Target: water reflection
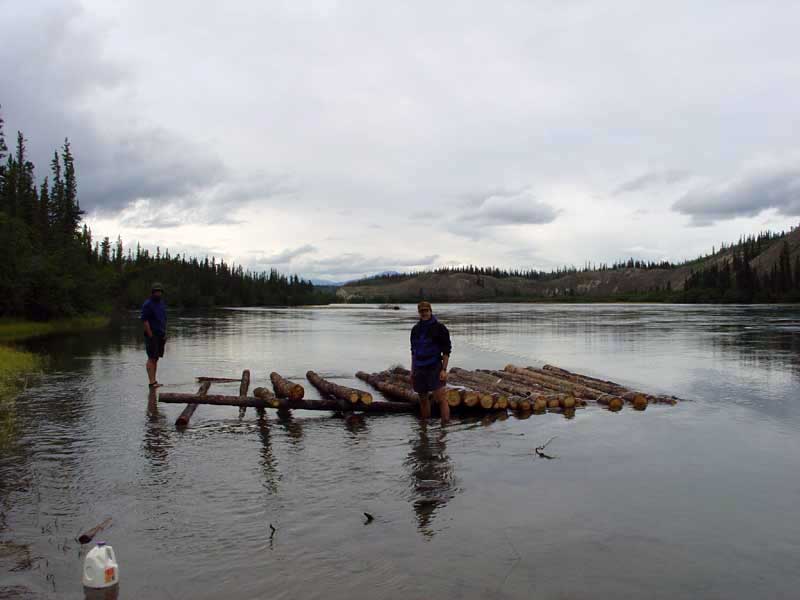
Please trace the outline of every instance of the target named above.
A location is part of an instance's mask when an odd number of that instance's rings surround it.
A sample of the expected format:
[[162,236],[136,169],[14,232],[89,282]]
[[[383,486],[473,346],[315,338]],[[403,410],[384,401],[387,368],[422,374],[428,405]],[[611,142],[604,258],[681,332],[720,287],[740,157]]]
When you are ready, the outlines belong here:
[[273,453],[269,422],[264,418],[258,420],[258,431],[261,444],[260,457],[260,463],[264,476],[264,485],[270,494],[277,494],[279,475],[276,461]]
[[158,411],[156,394],[155,390],[148,391],[145,430],[142,445],[142,452],[152,470],[152,474],[156,476],[155,484],[166,482],[166,478],[163,473],[168,464],[169,452],[173,445],[170,433],[170,427],[165,415]]
[[417,436],[412,442],[412,448],[404,463],[410,472],[412,492],[412,503],[416,515],[418,530],[424,536],[431,539],[436,533],[436,529],[431,525],[438,510],[446,505],[454,495],[454,469],[446,448],[446,430],[438,427],[430,434],[427,423],[421,422],[416,426]]

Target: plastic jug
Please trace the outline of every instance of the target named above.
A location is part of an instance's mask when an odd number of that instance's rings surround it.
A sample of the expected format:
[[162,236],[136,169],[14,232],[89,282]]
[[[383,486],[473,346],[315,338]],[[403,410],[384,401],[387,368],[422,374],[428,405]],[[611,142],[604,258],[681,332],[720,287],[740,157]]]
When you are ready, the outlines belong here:
[[97,589],[110,587],[116,585],[119,581],[119,570],[113,548],[103,542],[98,542],[96,547],[90,550],[85,559],[83,573],[83,585],[89,588],[93,588]]

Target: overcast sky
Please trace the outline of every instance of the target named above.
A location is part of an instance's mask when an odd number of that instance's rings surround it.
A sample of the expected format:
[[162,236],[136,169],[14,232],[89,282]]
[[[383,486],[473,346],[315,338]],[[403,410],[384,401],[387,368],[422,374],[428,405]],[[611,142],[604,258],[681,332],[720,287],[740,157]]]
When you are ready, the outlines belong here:
[[51,151],[68,135],[77,159],[80,199],[94,234],[195,255],[213,254],[257,270],[272,266],[309,277],[341,280],[375,272],[467,263],[534,268],[634,257],[679,260],[764,228],[787,229],[800,221],[800,3],[792,1],[582,2],[565,0],[508,2],[158,1],[0,0],[0,99],[8,139],[24,131],[42,178]]

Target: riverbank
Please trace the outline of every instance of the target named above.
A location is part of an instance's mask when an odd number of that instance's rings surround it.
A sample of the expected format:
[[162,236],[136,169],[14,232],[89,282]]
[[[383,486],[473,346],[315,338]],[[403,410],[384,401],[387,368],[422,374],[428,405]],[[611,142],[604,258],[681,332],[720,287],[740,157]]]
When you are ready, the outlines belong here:
[[103,328],[110,324],[110,317],[104,316],[87,316],[43,322],[22,320],[8,320],[0,319],[0,343],[12,343],[40,337],[76,333],[83,331]]

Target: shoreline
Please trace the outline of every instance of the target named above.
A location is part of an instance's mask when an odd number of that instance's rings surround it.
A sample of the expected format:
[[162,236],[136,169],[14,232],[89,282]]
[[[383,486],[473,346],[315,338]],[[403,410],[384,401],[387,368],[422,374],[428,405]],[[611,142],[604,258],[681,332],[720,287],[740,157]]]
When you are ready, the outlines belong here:
[[35,321],[12,319],[0,319],[0,343],[5,344],[19,342],[39,338],[77,333],[82,331],[100,329],[109,325],[112,317],[95,315],[48,321]]

